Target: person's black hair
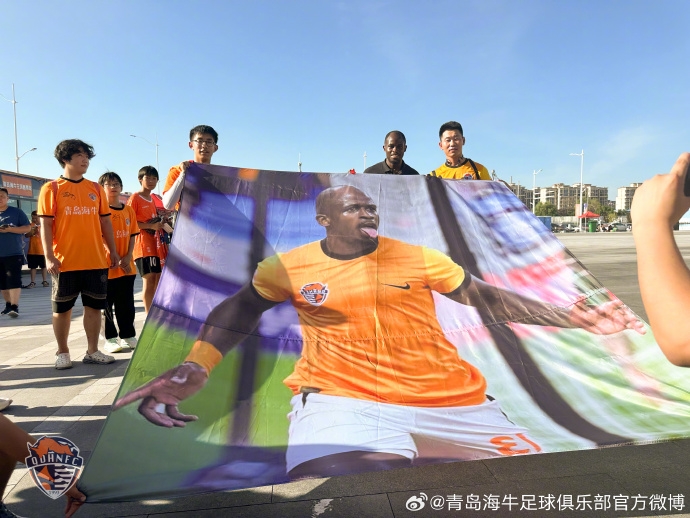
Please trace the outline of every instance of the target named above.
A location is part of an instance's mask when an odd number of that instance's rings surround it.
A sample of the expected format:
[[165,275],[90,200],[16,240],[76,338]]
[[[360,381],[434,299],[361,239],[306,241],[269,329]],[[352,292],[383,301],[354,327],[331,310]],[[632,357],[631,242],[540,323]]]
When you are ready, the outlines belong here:
[[92,159],[95,155],[94,148],[90,145],[78,139],[68,139],[70,140],[65,140],[59,143],[55,149],[54,156],[59,161],[60,166],[64,168],[65,164],[70,161],[74,155],[82,152],[88,155],[88,159]]
[[159,179],[159,174],[155,167],[148,165],[150,166],[145,166],[140,169],[138,175],[138,179],[141,183],[142,178],[145,176],[153,176]]
[[205,125],[198,125],[190,130],[190,142],[193,140],[195,135],[200,134],[208,134],[212,136],[215,143],[218,144],[218,134],[211,126]]
[[455,121],[450,121],[445,123],[440,127],[439,134],[439,139],[441,139],[444,132],[450,130],[457,130],[461,133],[460,134],[464,136],[463,129],[460,123],[459,123]]
[[0,187],[0,191],[4,192],[9,198],[9,193],[8,189],[4,188],[5,187]]
[[398,135],[403,141],[406,145],[406,138],[404,134],[401,131],[397,130],[393,130],[389,132],[385,135],[384,141],[384,145],[389,136],[394,135]]
[[106,172],[102,174],[99,178],[98,183],[102,186],[109,181],[117,181],[122,187],[123,185],[122,180],[118,174],[114,172],[110,171],[106,171]]
[[36,210],[34,210],[31,212],[31,216],[36,215],[38,215]]

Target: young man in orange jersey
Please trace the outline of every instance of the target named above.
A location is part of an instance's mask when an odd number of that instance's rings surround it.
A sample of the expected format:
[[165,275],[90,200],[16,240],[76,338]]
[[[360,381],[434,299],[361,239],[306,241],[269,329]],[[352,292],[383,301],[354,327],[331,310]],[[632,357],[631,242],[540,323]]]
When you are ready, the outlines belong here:
[[[643,324],[615,300],[592,309],[581,303],[569,308],[555,307],[488,284],[465,273],[464,269],[439,251],[378,235],[378,208],[364,192],[350,185],[323,190],[316,199],[317,222],[326,229],[326,238],[265,259],[259,264],[251,281],[212,310],[185,362],[116,401],[115,410],[140,398],[139,412],[153,424],[166,427],[183,426],[197,417],[180,414],[177,405],[205,386],[210,372],[227,353],[255,329],[263,312],[289,299],[298,313],[303,335],[302,354],[285,383],[293,392],[286,465],[291,477],[324,476],[409,466],[416,457],[450,461],[539,452],[541,448],[529,438],[527,429],[511,423],[494,400],[486,395],[486,381],[479,369],[459,357],[456,346],[447,339],[437,319],[433,290],[463,305],[488,308],[498,321],[569,328],[581,327],[593,333],[608,334],[630,329],[643,333]],[[165,410],[159,413],[155,407],[164,402]]]
[[[108,268],[117,266],[119,259],[115,246],[110,210],[105,193],[101,186],[84,178],[94,154],[93,147],[79,139],[62,141],[56,148],[54,155],[65,171],[57,180],[44,184],[39,195],[38,214],[42,219],[41,236],[48,271],[53,277],[52,302],[53,326],[58,346],[55,367],[59,369],[71,368],[72,364],[67,343],[71,321],[72,309],[80,292],[84,309],[83,323],[88,345],[87,353],[83,359],[84,363],[108,364],[114,362],[114,358],[98,351],[98,339],[101,320],[101,310],[105,309],[107,289]],[[106,254],[106,247],[110,252],[110,261]]]
[[47,276],[47,272],[45,262],[45,257],[40,235],[40,219],[37,214],[37,211],[32,211],[31,216],[31,230],[24,235],[29,239],[29,248],[27,254],[27,261],[30,272],[30,283],[22,288],[30,289],[35,287],[36,273],[37,269],[41,269],[43,287],[48,287]]
[[189,148],[193,150],[194,155],[194,159],[189,161],[183,161],[179,165],[171,167],[168,174],[163,191],[163,203],[165,208],[169,210],[179,210],[179,202],[184,183],[185,173],[190,164],[194,162],[205,164],[210,164],[213,155],[218,149],[218,133],[210,126],[204,125],[200,125],[193,128],[190,132]]
[[[108,277],[104,335],[106,340],[104,347],[107,352],[114,353],[122,351],[123,345],[132,349],[136,348],[137,341],[135,337],[136,333],[134,325],[135,311],[133,291],[136,272],[133,257],[135,240],[139,233],[135,212],[131,206],[123,204],[120,200],[120,194],[122,190],[122,181],[118,174],[110,171],[103,174],[99,179],[99,183],[105,190],[110,208],[117,251],[120,258],[118,266],[109,270]],[[119,334],[113,318],[113,307],[119,328]]]
[[131,195],[127,203],[134,211],[140,232],[135,241],[134,252],[133,256],[138,270],[143,280],[143,292],[142,296],[146,313],[149,312],[158,284],[162,270],[160,254],[158,248],[159,242],[156,238],[156,233],[160,233],[163,223],[158,215],[156,205],[152,193],[158,182],[159,178],[158,171],[152,166],[145,166],[138,172],[138,178],[141,185],[140,191]]
[[463,155],[463,148],[465,141],[461,124],[455,121],[449,121],[441,126],[439,132],[439,147],[444,153],[446,157],[445,163],[430,173],[431,176],[437,176],[452,179],[465,179],[488,180],[492,179],[486,167],[479,163],[473,161]]

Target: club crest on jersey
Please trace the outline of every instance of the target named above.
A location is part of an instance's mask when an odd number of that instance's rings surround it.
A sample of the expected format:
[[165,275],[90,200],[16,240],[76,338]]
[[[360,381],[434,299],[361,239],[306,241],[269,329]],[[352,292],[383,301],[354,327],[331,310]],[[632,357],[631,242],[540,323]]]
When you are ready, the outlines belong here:
[[26,465],[29,469],[31,477],[40,490],[47,496],[53,499],[61,497],[76,481],[83,467],[83,459],[79,454],[79,448],[69,440],[58,436],[48,437],[43,435],[34,445],[28,444],[30,454],[25,460]]
[[129,218],[125,218],[125,223],[128,227],[130,224],[130,220]]
[[326,301],[329,291],[327,285],[319,282],[304,284],[300,290],[300,293],[309,304],[316,306],[320,306]]
[[474,174],[472,173],[465,173],[463,177],[460,179],[465,180],[474,180],[475,178]]
[[97,198],[95,194],[94,193],[90,193],[88,194],[89,198],[93,201],[96,201]]

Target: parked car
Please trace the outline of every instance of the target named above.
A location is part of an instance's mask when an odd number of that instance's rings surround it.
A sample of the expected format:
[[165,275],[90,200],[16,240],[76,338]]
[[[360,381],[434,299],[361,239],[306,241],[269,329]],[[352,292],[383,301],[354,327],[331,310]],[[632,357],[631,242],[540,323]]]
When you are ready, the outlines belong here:
[[551,224],[551,229],[552,233],[560,233],[564,232],[564,230],[562,226],[558,224],[554,223]]
[[624,232],[628,230],[627,225],[623,223],[614,223],[612,224],[612,228],[611,230],[615,232]]

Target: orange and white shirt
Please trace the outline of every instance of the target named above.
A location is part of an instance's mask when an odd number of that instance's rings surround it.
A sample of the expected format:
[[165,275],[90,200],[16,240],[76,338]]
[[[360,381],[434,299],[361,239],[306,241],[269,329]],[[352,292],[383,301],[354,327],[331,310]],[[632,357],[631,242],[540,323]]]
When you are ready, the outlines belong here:
[[[152,195],[150,200],[146,200],[140,193],[133,193],[126,204],[133,209],[136,216],[136,221],[146,223],[158,216],[156,205]],[[145,229],[141,229],[136,239],[133,258],[138,259],[144,257],[159,257],[158,248],[158,244],[155,233],[151,233]]]
[[285,383],[297,395],[303,387],[317,388],[323,394],[412,406],[434,407],[474,405],[485,401],[486,381],[478,369],[460,358],[456,347],[447,340],[437,319],[432,292],[449,293],[460,287],[465,279],[464,269],[439,251],[379,236],[377,249],[372,253],[352,259],[336,259],[325,253],[322,242],[314,242],[266,259],[259,264],[253,279],[253,286],[261,297],[274,302],[291,301],[298,314],[303,336],[302,355]]
[[[170,168],[165,183],[163,190],[163,194],[170,190],[177,179],[181,173],[181,168],[177,165]],[[178,201],[175,206],[173,210],[180,210],[180,202]],[[188,162],[192,163],[195,161],[191,160]]]
[[40,192],[37,212],[39,216],[53,218],[53,253],[61,263],[60,272],[97,269],[105,269],[109,267],[103,243],[100,217],[111,216],[105,192],[100,185],[84,178],[78,181],[71,180],[62,176],[55,181],[56,188],[53,192],[53,182],[48,182],[43,185]]
[[37,255],[44,256],[44,251],[41,239],[40,232],[40,226],[36,228],[36,233],[29,238],[29,247],[26,255]]
[[[113,229],[117,253],[122,259],[129,251],[130,242],[131,236],[139,236],[139,228],[137,223],[135,211],[128,205],[124,205],[120,208],[110,206]],[[133,256],[130,265],[130,273],[127,273],[120,267],[108,269],[108,279],[114,279],[128,275],[136,275],[136,269]],[[109,253],[106,248],[106,252],[109,262]]]

